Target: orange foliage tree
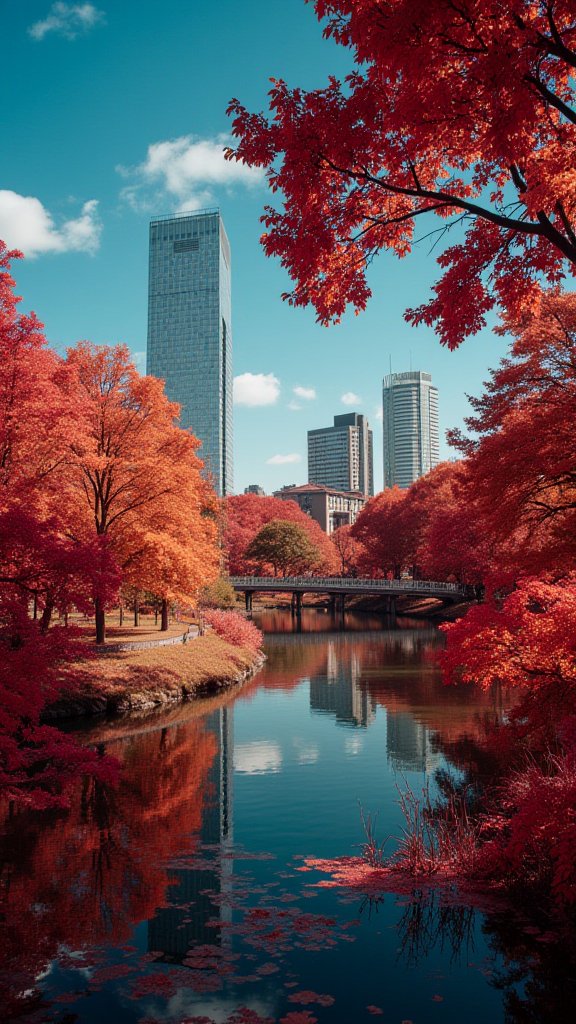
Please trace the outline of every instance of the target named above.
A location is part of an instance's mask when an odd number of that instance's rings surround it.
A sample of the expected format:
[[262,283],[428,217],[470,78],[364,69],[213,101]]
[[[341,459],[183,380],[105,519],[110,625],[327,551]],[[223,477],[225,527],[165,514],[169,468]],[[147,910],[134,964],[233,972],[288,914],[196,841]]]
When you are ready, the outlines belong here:
[[262,526],[274,520],[289,521],[303,528],[314,547],[318,549],[322,557],[315,570],[318,575],[333,572],[337,565],[334,549],[327,536],[316,522],[304,513],[294,501],[248,494],[233,496],[226,500],[224,512],[226,522],[224,534],[224,543],[228,553],[229,569],[231,575],[253,574],[258,566],[256,561],[246,556],[247,548]]
[[[192,600],[202,585],[215,577],[217,569],[215,496],[200,474],[202,464],[196,454],[199,443],[190,433],[173,424],[180,408],[165,397],[163,381],[138,375],[125,346],[97,347],[84,342],[67,352],[67,363],[75,372],[86,424],[84,434],[70,445],[73,462],[71,478],[75,504],[85,527],[106,538],[128,583],[157,594],[163,601],[163,627],[167,626],[167,602],[170,597]],[[97,641],[105,641],[105,608],[102,601],[96,601]]]
[[576,13],[573,0],[410,0],[315,0],[314,7],[327,35],[353,52],[355,67],[343,84],[332,78],[326,88],[308,92],[275,80],[270,95],[271,119],[247,111],[236,99],[230,105],[238,148],[227,156],[267,169],[271,190],[282,193],[281,209],[266,208],[263,242],[266,254],[279,256],[295,285],[286,298],[296,306],[313,304],[323,324],[340,318],[348,303],[363,310],[370,294],[365,270],[379,250],[387,247],[403,258],[410,250],[420,218],[438,218],[440,237],[459,224],[457,241],[441,253],[438,261],[443,271],[430,302],[405,314],[414,323],[434,324],[442,342],[453,348],[484,325],[487,312],[497,304],[515,315],[531,306],[541,275],[551,283],[576,270],[575,143]]
[[331,535],[330,539],[335,548],[340,570],[343,576],[358,573],[358,565],[363,553],[363,549],[362,545],[352,532],[352,527],[349,525],[345,525],[335,530]]
[[104,578],[107,572],[113,590],[117,582],[112,565],[103,548],[91,538],[73,538],[70,529],[74,514],[64,496],[71,445],[83,435],[83,412],[70,370],[59,356],[47,347],[42,325],[34,314],[24,315],[18,313],[13,280],[9,273],[10,261],[22,254],[8,251],[0,244],[0,325],[0,586],[6,599],[8,594],[26,603],[32,598],[43,606],[43,626],[47,627],[55,602],[63,607],[71,600],[87,610],[97,591],[107,586]]
[[[74,739],[39,723],[46,702],[58,695],[63,684],[72,688],[77,680],[71,663],[86,651],[77,642],[72,629],[47,629],[54,604],[64,610],[70,602],[88,612],[96,595],[105,600],[114,594],[120,580],[109,552],[93,536],[78,540],[70,535],[71,510],[62,498],[66,477],[70,438],[76,438],[81,430],[81,416],[70,373],[61,359],[47,348],[41,325],[34,315],[19,315],[9,272],[10,260],[21,255],[0,245],[0,793],[9,800],[41,807],[66,805],[70,789],[80,774],[88,772],[101,779],[110,777],[112,766],[92,751],[81,748]],[[41,621],[29,618],[30,599],[44,607]]]

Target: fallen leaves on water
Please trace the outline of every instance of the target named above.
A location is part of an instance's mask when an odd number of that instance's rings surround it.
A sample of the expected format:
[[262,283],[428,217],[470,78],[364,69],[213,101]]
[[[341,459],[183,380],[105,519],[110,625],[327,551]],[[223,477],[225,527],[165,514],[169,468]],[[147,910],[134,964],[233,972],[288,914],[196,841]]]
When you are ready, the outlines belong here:
[[317,1003],[325,1007],[333,1005],[335,1000],[331,995],[323,994],[319,994],[311,990],[304,990],[287,996],[290,1002],[299,1003],[305,1005],[309,1003]]

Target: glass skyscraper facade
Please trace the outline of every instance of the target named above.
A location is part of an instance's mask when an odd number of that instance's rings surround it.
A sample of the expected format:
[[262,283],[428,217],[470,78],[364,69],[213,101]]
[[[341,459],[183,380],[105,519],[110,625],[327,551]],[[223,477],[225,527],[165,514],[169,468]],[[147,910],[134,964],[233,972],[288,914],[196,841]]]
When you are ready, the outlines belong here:
[[233,492],[233,382],[231,316],[231,274],[230,247],[218,209],[154,218],[150,225],[147,362],[147,373],[165,379],[167,397],[181,405],[181,427],[191,429],[202,443],[199,453],[219,497]]
[[372,433],[365,415],[356,413],[334,415],[334,426],[308,431],[308,479],[310,483],[321,485],[340,491],[361,493],[370,496],[374,494],[373,475]]
[[385,376],[383,384],[384,487],[408,488],[414,481],[434,468],[439,461],[438,390],[432,384],[431,375],[423,372],[411,371]]

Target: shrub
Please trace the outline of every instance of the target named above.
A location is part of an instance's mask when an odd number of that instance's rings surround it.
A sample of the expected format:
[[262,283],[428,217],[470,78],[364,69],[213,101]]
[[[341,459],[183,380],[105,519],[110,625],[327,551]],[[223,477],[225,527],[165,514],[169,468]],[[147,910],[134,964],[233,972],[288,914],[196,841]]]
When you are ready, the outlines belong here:
[[211,624],[215,632],[224,639],[233,645],[250,649],[255,652],[261,649],[263,641],[263,634],[254,624],[237,613],[229,611],[209,610],[205,617],[207,622]]
[[236,603],[236,594],[231,584],[228,579],[221,577],[205,587],[201,593],[199,602],[201,607],[208,608],[231,609],[235,607]]
[[556,903],[573,905],[576,901],[576,759],[569,755],[548,756],[544,764],[530,763],[522,770],[514,772],[508,780],[502,801],[501,813],[487,818],[486,827],[494,837],[482,847],[483,867],[487,875],[500,879],[504,873],[510,884],[533,887],[550,894]]

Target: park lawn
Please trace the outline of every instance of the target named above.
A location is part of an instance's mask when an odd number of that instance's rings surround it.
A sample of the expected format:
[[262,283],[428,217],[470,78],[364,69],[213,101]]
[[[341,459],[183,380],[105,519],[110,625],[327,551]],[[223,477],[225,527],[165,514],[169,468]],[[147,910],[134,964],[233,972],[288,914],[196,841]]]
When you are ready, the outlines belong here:
[[64,717],[139,709],[188,699],[196,694],[213,692],[241,681],[249,676],[261,663],[261,657],[248,649],[232,645],[217,635],[211,633],[185,643],[102,656],[79,664],[77,685],[61,694],[60,698],[46,709],[45,718]]

